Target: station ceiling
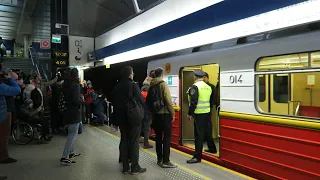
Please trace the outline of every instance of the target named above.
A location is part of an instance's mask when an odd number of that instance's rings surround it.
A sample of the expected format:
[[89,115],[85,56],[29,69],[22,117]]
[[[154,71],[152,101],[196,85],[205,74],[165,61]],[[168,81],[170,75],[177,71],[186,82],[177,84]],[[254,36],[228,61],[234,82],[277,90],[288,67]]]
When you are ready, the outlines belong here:
[[17,30],[19,25],[20,20],[22,11],[23,10],[24,0],[1,0],[0,3],[0,36],[4,39],[9,39],[7,40],[15,39],[17,34]]
[[[132,0],[68,0],[68,18],[70,30],[70,35],[92,37],[96,37],[106,32],[117,25],[118,25],[136,15]],[[48,0],[0,0],[0,36],[4,39],[10,40],[14,39],[18,42],[23,43],[23,35],[28,34],[30,35],[35,32],[36,39],[47,39],[50,34],[50,6],[42,6],[46,9],[39,14],[35,12],[39,4],[45,3],[46,4],[51,2]],[[137,0],[138,3],[141,10],[145,10],[166,0]],[[31,22],[35,20],[35,24]],[[49,32],[44,32],[46,30]]]
[[[106,32],[115,26],[128,19],[136,14],[134,8],[132,0],[69,0],[69,4],[76,4],[78,8],[69,8],[68,11],[70,30],[70,35],[96,37]],[[137,0],[140,9],[144,10],[152,6],[160,3],[165,0]]]

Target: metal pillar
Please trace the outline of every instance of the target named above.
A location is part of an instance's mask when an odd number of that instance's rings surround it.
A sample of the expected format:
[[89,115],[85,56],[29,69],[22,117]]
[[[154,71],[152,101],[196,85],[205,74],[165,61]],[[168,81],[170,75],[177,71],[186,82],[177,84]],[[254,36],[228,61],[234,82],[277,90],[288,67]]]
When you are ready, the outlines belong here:
[[29,40],[28,35],[24,35],[24,58],[28,58],[28,54]]
[[138,4],[137,0],[132,0],[134,8],[136,13],[139,13],[141,11]]

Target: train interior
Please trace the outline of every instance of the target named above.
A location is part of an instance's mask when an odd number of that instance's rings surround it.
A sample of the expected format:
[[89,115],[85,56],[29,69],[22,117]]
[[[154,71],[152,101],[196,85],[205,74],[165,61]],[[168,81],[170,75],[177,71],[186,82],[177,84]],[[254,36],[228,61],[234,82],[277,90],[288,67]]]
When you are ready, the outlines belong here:
[[[216,86],[217,88],[217,85],[219,77],[219,65],[217,64],[211,64],[207,65],[201,65],[197,66],[183,67],[180,72],[181,73],[180,77],[182,78],[181,83],[182,81],[181,96],[182,97],[181,102],[182,106],[181,107],[181,122],[182,120],[181,128],[182,136],[181,141],[182,145],[193,149],[195,148],[194,143],[194,123],[188,120],[187,116],[189,104],[188,100],[188,96],[187,92],[190,86],[191,87],[194,83],[194,76],[193,71],[196,70],[201,70],[208,73],[210,83]],[[214,106],[212,112],[213,110],[212,117],[212,129],[213,127],[212,138],[213,136],[218,152],[219,150],[219,118],[217,108],[218,107]],[[205,142],[204,144],[204,148],[203,150],[207,148],[207,144]],[[212,154],[219,157],[219,151],[217,154]],[[217,90],[216,93],[219,93],[219,90]]]
[[312,52],[310,53],[299,53],[295,54],[271,57],[264,58],[260,60],[257,66],[257,71],[278,71],[286,69],[292,70],[292,72],[288,71],[284,73],[260,74],[256,76],[256,84],[258,84],[257,88],[258,103],[260,111],[273,114],[278,114],[296,116],[303,116],[315,118],[320,118],[320,101],[316,101],[320,98],[320,73],[316,69],[305,72],[294,71],[297,69],[316,68],[320,68],[320,52]]

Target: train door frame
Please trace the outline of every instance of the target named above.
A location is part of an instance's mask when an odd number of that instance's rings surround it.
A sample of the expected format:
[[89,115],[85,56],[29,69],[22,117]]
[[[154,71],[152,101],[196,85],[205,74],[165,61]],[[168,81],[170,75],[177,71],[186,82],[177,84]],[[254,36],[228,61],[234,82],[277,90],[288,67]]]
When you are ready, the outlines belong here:
[[[213,154],[205,152],[204,153],[214,156],[218,158],[220,157],[221,148],[220,139],[220,129],[221,131],[220,122],[220,111],[221,107],[220,105],[221,97],[220,99],[221,84],[220,86],[221,78],[221,68],[219,64],[217,63],[209,63],[205,64],[198,64],[186,66],[181,66],[179,72],[179,86],[180,90],[179,95],[180,96],[179,101],[181,102],[179,102],[181,109],[179,113],[180,113],[180,135],[179,142],[180,146],[183,146],[189,148],[189,147],[184,145],[183,142],[183,126],[182,128],[183,122],[183,97],[183,93],[187,93],[182,91],[184,90],[183,86],[183,71],[185,68],[199,67],[201,68],[202,66],[211,65],[218,65],[218,71],[217,84],[215,84],[217,91],[216,91],[218,99],[219,105],[219,106],[214,107],[216,108],[217,122],[217,137],[213,139],[218,141],[218,145],[216,146],[217,150],[217,154]],[[217,87],[218,83],[220,85]]]

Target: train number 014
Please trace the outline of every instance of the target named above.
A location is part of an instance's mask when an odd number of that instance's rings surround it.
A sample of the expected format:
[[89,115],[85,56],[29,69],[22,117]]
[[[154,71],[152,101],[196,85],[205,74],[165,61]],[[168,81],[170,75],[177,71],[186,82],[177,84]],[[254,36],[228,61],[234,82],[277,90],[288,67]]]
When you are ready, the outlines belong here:
[[229,78],[230,83],[233,84],[238,83],[242,83],[243,79],[242,81],[242,75],[231,75]]

